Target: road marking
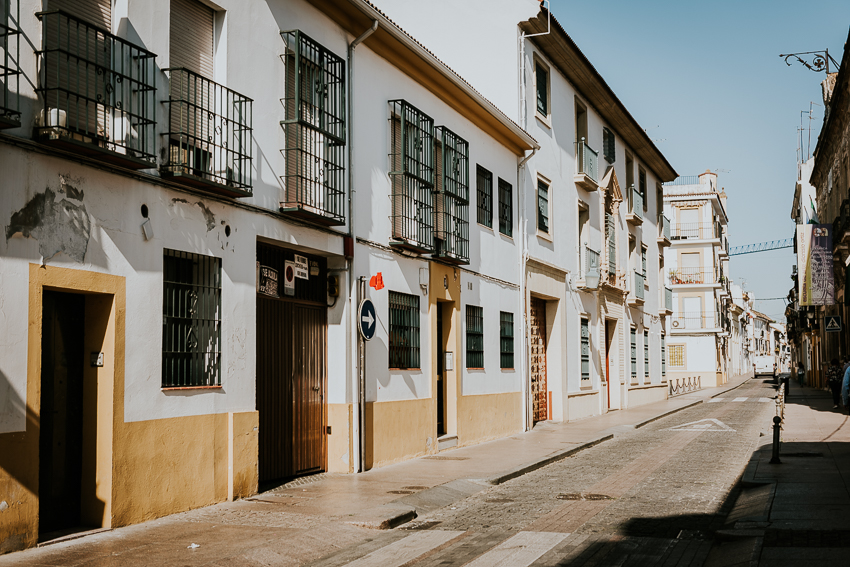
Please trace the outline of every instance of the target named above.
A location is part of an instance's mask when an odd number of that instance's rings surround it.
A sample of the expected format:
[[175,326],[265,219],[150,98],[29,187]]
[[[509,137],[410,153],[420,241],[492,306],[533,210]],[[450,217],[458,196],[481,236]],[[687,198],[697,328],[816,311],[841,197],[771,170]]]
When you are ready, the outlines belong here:
[[739,397],[732,400],[734,402],[743,402],[748,400],[748,398],[746,397]]
[[464,567],[526,567],[530,565],[550,550],[567,538],[569,534],[560,533],[520,532],[469,563]]
[[718,419],[710,418],[699,420],[700,421],[691,422],[670,428],[667,430],[674,431],[710,431],[735,432],[735,430],[725,424]]
[[384,567],[399,567],[413,561],[434,548],[440,546],[466,533],[459,531],[441,531],[430,530],[415,533],[366,555],[348,564],[349,567],[371,567],[377,565]]
[[714,403],[727,401],[726,399],[722,398],[713,398],[706,401],[709,403]]
[[768,398],[762,397],[757,400],[760,402],[772,402],[775,400],[772,398]]

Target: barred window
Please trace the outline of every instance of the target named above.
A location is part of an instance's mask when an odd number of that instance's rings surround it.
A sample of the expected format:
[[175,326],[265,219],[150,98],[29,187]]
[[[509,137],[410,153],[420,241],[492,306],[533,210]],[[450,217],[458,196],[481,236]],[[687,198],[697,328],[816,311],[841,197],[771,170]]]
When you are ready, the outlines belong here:
[[666,337],[663,333],[661,336],[661,363],[662,377],[666,377]]
[[537,226],[538,230],[545,233],[549,233],[549,186],[541,180],[538,180],[538,203]]
[[512,202],[512,188],[511,184],[499,178],[498,182],[499,186],[499,231],[507,236],[512,236],[512,223],[513,219]]
[[477,222],[492,229],[493,218],[492,220],[493,182],[492,173],[479,165],[477,167],[477,201],[478,205]]
[[669,362],[671,367],[684,367],[684,355],[685,345],[681,344],[676,345],[669,345]]
[[420,321],[419,296],[389,291],[389,368],[416,369],[420,367]]
[[500,312],[500,364],[502,369],[514,369],[514,340],[513,313],[505,312]]
[[644,377],[648,380],[650,373],[649,347],[649,335],[648,331],[644,331]]
[[221,259],[203,255],[165,249],[163,261],[163,322],[162,345],[162,388],[180,387],[221,386]]
[[631,327],[630,334],[630,343],[631,377],[634,380],[637,376],[637,356],[636,329]]
[[466,305],[466,368],[484,368],[484,350],[483,327],[483,308],[478,306]]
[[583,317],[581,320],[581,381],[590,380],[590,343],[589,320]]

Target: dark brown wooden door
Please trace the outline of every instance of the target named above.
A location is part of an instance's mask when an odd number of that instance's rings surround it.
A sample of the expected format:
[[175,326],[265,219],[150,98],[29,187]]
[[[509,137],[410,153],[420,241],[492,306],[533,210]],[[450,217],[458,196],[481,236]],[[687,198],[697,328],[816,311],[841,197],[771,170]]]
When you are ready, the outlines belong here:
[[259,468],[260,482],[324,471],[326,459],[326,426],[325,403],[326,361],[326,308],[257,295],[257,406],[259,413]]
[[536,298],[531,298],[529,323],[530,329],[530,373],[533,421],[536,422],[548,419],[548,396],[546,354],[546,301]]
[[81,526],[82,444],[84,345],[84,296],[73,294],[45,291],[43,295],[43,315],[39,473],[39,530],[41,534]]

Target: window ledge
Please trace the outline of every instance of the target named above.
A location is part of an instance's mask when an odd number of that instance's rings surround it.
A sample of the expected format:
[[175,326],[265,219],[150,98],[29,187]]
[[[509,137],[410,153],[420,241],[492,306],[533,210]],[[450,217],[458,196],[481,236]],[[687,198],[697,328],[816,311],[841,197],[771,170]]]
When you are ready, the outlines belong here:
[[486,369],[483,367],[467,367],[466,370],[483,371]]
[[551,120],[551,115],[545,115],[541,114],[538,110],[535,110],[535,116],[538,121],[544,126],[549,129],[552,129]]
[[537,229],[536,234],[537,237],[546,240],[550,242],[554,242],[553,237],[551,233],[547,233]]
[[477,225],[482,229],[486,230],[490,232],[494,232],[494,228],[492,226],[488,226],[482,223],[478,222],[477,221]]
[[219,390],[224,387],[217,385],[215,386],[195,386],[173,387],[162,387],[161,390],[164,391],[194,390]]

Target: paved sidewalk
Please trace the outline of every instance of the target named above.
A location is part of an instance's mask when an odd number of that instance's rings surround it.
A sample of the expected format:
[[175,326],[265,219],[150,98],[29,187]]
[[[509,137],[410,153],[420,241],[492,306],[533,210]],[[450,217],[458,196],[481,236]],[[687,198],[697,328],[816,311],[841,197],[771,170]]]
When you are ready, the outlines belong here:
[[390,528],[541,467],[636,428],[739,387],[750,377],[741,375],[720,388],[710,388],[658,402],[569,423],[542,422],[531,431],[486,443],[443,451],[437,455],[418,458],[355,475],[324,475],[303,479],[242,501],[224,503],[124,528],[120,528],[0,557],[0,565],[143,565],[162,564],[191,565],[300,565],[374,536],[375,530]]
[[755,452],[742,477],[742,490],[728,519],[728,529],[717,534],[730,540],[717,548],[713,558],[706,564],[712,566],[753,565],[770,566],[847,564],[850,545],[850,419],[845,408],[834,409],[830,392],[805,387],[801,389],[796,383],[791,385],[785,408],[785,422],[781,436],[780,455],[781,464],[770,464],[772,453],[772,436],[767,423],[761,447]]

